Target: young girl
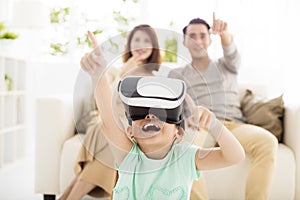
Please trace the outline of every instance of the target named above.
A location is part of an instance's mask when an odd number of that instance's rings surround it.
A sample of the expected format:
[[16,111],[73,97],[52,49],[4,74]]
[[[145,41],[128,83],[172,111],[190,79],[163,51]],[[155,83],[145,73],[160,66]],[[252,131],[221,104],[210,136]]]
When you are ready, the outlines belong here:
[[[98,126],[99,116],[96,114],[89,122],[82,146],[79,152],[75,167],[76,176],[66,189],[59,199],[62,200],[80,200],[84,195],[88,194],[95,197],[110,197],[117,178],[117,173],[114,167],[114,159],[106,140]],[[112,67],[108,71],[107,75],[111,88],[115,87],[120,79],[120,78],[130,74],[135,75],[152,76],[154,71],[158,71],[161,63],[161,59],[157,36],[153,28],[146,24],[142,24],[134,27],[129,33],[123,57],[122,56],[124,65],[120,70]],[[101,59],[94,62],[92,53],[87,53],[83,58],[86,66],[89,72],[92,72],[94,68]],[[124,117],[124,111],[123,106],[121,103],[117,108]],[[98,113],[98,110],[94,111],[93,113]],[[96,82],[94,78],[92,82]],[[126,121],[126,117],[125,119],[120,121]]]
[[[95,92],[96,101],[102,117],[101,129],[108,140],[112,151],[114,155],[116,164],[119,174],[119,178],[113,194],[113,199],[189,199],[190,190],[193,180],[199,178],[198,171],[219,168],[234,164],[244,159],[244,152],[241,146],[228,130],[215,118],[214,114],[204,107],[196,107],[194,120],[198,127],[208,129],[209,133],[217,140],[220,147],[207,150],[185,143],[178,142],[184,133],[181,126],[182,122],[182,106],[186,90],[185,85],[181,80],[167,78],[149,77],[146,79],[139,77],[130,77],[123,79],[119,86],[119,93],[126,109],[126,114],[131,125],[125,131],[119,128],[112,112],[112,93],[110,89],[108,81],[104,75],[98,82]],[[95,38],[91,37],[91,40],[95,48],[94,53],[94,57],[104,61],[91,71],[85,64],[87,62],[84,58],[81,63],[83,69],[89,72],[92,77],[97,78],[105,68],[106,64],[98,47]],[[139,98],[135,98],[140,95],[145,97]],[[160,99],[165,100],[162,105]],[[180,94],[175,96],[171,94]],[[172,102],[175,98],[176,102]]]

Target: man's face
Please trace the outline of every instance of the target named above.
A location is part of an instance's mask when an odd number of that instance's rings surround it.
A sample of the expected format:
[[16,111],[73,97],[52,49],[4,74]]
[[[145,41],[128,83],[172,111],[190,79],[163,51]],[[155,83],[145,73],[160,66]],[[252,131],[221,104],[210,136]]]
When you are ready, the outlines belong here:
[[193,59],[194,58],[201,58],[205,56],[207,56],[207,50],[211,42],[209,32],[206,26],[202,24],[192,24],[187,27],[184,41],[184,45],[189,51]]

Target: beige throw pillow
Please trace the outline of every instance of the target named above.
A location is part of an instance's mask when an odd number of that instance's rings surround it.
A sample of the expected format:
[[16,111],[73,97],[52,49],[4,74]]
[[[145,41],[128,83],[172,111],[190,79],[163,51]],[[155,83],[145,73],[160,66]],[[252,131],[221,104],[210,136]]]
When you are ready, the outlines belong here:
[[283,100],[282,95],[276,98],[266,101],[260,100],[253,94],[251,90],[246,90],[246,92],[242,100],[241,105],[242,112],[248,123],[262,127],[268,130],[277,137],[277,138],[280,143],[282,139],[283,129],[283,125],[282,121],[284,110],[284,104]]

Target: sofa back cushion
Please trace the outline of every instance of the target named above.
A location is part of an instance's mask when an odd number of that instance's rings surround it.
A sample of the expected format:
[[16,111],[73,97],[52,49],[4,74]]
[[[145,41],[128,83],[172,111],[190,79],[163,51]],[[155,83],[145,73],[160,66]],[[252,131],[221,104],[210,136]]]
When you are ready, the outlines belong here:
[[241,108],[243,115],[247,121],[247,123],[259,126],[268,130],[275,135],[279,142],[283,141],[282,140],[283,128],[283,123],[284,105],[282,95],[276,98],[271,99],[267,99],[266,96],[267,92],[260,90],[255,90],[255,87],[250,88],[254,88],[255,94],[252,90],[248,89],[241,91],[240,100],[241,98]]

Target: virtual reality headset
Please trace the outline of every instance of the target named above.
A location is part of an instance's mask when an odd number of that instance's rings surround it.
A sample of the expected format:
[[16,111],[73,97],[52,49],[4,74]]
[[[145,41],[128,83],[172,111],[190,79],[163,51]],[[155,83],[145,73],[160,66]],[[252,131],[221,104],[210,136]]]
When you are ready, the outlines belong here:
[[131,125],[134,120],[144,119],[148,114],[152,114],[159,118],[160,120],[171,124],[175,124],[179,125],[184,126],[183,111],[183,103],[185,98],[186,92],[186,85],[182,80],[170,78],[162,77],[158,77],[148,76],[144,77],[138,76],[129,76],[120,81],[118,87],[118,91],[120,98],[124,105],[125,109],[125,113],[130,125]]

